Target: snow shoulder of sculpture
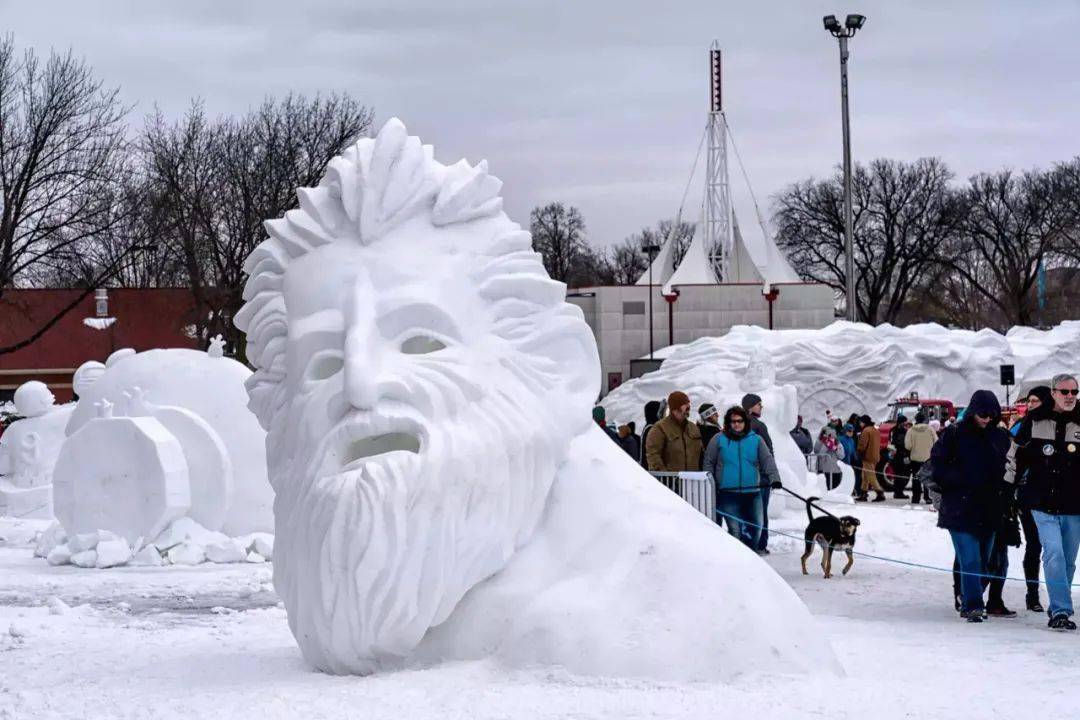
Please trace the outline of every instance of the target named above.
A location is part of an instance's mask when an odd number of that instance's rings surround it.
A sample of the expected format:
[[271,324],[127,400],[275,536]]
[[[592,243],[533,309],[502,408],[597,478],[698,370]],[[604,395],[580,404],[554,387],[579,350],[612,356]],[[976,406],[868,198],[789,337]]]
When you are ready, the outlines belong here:
[[236,317],[256,371],[247,382],[251,408],[267,432],[267,463],[275,498],[274,583],[303,656],[326,672],[362,674],[453,660],[491,658],[510,666],[549,664],[588,674],[713,680],[743,672],[838,671],[839,663],[800,599],[764,562],[642,471],[588,419],[599,388],[599,361],[593,337],[577,308],[565,302],[565,285],[549,279],[528,235],[502,212],[501,182],[487,173],[486,163],[444,165],[395,118],[372,139],[362,139],[331,161],[318,187],[298,189],[299,208],[266,223],[269,236],[247,260],[246,304]]

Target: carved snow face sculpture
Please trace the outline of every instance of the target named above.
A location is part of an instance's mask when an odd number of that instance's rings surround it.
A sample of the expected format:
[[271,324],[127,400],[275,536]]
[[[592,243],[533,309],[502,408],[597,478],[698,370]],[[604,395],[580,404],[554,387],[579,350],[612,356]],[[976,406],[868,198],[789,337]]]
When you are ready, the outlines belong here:
[[291,628],[308,662],[327,672],[364,674],[395,665],[410,654],[429,629],[445,620],[469,588],[498,572],[533,533],[569,441],[587,427],[600,376],[594,340],[578,309],[564,301],[565,286],[549,280],[527,234],[501,212],[500,182],[487,174],[486,164],[443,166],[394,118],[373,139],[362,140],[331,162],[319,187],[298,191],[301,208],[266,224],[271,236],[248,259],[249,280],[237,325],[248,333],[248,356],[257,368],[248,385],[252,408],[267,431],[268,466],[275,491],[275,585],[287,608]]

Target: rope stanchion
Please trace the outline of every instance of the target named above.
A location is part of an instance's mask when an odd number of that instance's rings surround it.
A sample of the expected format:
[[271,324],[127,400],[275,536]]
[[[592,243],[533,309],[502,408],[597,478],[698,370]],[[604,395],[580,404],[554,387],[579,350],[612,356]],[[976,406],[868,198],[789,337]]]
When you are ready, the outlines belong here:
[[[947,573],[972,576],[993,580],[1013,581],[1023,583],[1030,582],[1023,578],[1018,578],[1010,576],[994,575],[986,573],[975,573],[949,568],[943,568],[931,565],[870,554],[859,551],[851,550],[852,554],[861,557],[898,565]],[[716,514],[721,517],[762,530],[768,529],[770,536],[777,535],[797,540],[804,543],[806,539],[802,536],[798,536],[779,530],[774,527],[765,528],[763,525],[742,519],[737,516],[716,509]],[[829,545],[829,550],[847,552],[848,548]],[[1037,583],[1050,586],[1048,581],[1041,579]],[[1068,586],[1072,588],[1080,587],[1080,583],[1074,583]]]

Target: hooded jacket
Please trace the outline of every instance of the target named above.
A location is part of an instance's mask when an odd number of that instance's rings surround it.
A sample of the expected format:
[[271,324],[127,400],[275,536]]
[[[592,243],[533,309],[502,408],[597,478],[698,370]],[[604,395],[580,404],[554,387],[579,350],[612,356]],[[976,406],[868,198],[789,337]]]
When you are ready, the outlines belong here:
[[659,421],[660,410],[662,406],[661,402],[653,400],[646,403],[644,407],[645,425],[640,437],[640,455],[639,460],[641,465],[647,470],[649,469],[647,457],[645,450],[648,436],[653,425]]
[[913,426],[907,433],[904,440],[905,448],[910,454],[910,461],[918,463],[926,463],[930,458],[931,451],[938,438],[936,432],[928,424],[920,423]]
[[1080,406],[1069,413],[1056,412],[1051,403],[1045,403],[1026,417],[1019,425],[1008,454],[1006,481],[1016,484],[1019,480],[1017,496],[1021,506],[1055,515],[1080,515]]
[[826,428],[822,431],[826,439],[819,438],[814,445],[813,452],[817,459],[817,473],[840,473],[839,461],[843,459],[845,452],[843,447],[838,440],[832,428]]
[[744,425],[742,432],[733,430],[730,421],[734,411],[730,410],[725,414],[723,430],[712,439],[706,449],[702,469],[709,474],[715,484],[717,491],[742,493],[761,492],[762,486],[781,481],[773,456],[763,439]]
[[839,441],[844,450],[844,462],[852,466],[856,465],[857,455],[857,440],[854,435],[850,436],[846,435],[848,430],[854,430],[853,426],[849,424],[845,424],[838,438]]
[[[1000,525],[1007,487],[1005,483],[1006,457],[1009,450],[1010,440],[1008,433],[997,425],[1002,412],[998,400],[990,391],[980,390],[973,394],[963,421],[945,429],[931,452],[933,482],[940,488],[941,497],[937,527],[979,534],[994,531]],[[990,423],[983,429],[977,425],[975,415],[990,416]]]

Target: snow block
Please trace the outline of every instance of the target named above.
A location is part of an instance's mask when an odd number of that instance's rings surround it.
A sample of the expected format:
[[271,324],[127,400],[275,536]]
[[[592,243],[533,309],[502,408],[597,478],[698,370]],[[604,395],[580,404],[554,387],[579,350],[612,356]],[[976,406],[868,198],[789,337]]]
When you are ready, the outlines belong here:
[[265,559],[264,557],[255,552],[249,552],[246,557],[246,562],[251,563],[264,563]]
[[203,546],[190,542],[185,541],[177,545],[170,549],[167,556],[170,563],[177,565],[197,565],[203,563],[206,559],[206,554]]
[[38,537],[35,545],[34,556],[42,558],[47,557],[50,552],[57,546],[66,542],[67,536],[61,524],[57,522],[53,524]]
[[97,531],[76,534],[70,537],[67,542],[68,547],[73,554],[80,553],[95,548],[99,541],[99,537]]
[[161,554],[153,545],[147,545],[138,551],[132,558],[129,563],[130,565],[145,566],[160,566],[164,564]]
[[122,538],[106,539],[99,542],[96,548],[97,558],[95,566],[100,569],[108,568],[127,563],[132,557],[131,549],[126,540]]
[[154,539],[153,544],[159,551],[164,552],[184,542],[188,542],[202,546],[222,542],[228,539],[223,533],[208,530],[190,517],[182,517],[171,523],[167,529]]
[[47,554],[46,559],[50,565],[57,566],[71,563],[71,552],[67,545],[62,544],[55,547]]
[[234,539],[226,539],[226,540],[210,544],[205,547],[206,558],[211,562],[218,563],[240,563],[246,560],[246,549],[241,543]]
[[196,414],[180,407],[162,406],[151,409],[152,416],[159,422],[178,440],[187,463],[191,497],[191,505],[188,516],[209,530],[219,530],[226,521],[232,495],[232,466],[223,441],[210,425]]
[[141,537],[156,537],[173,520],[184,515],[190,507],[188,469],[180,443],[157,421],[148,417],[104,417],[91,420],[69,437],[62,447],[54,472],[54,502],[57,516],[69,535],[107,529],[133,544]]
[[94,550],[85,550],[85,551],[77,553],[71,555],[70,560],[73,565],[84,568],[92,568],[96,566],[97,558],[97,552]]

